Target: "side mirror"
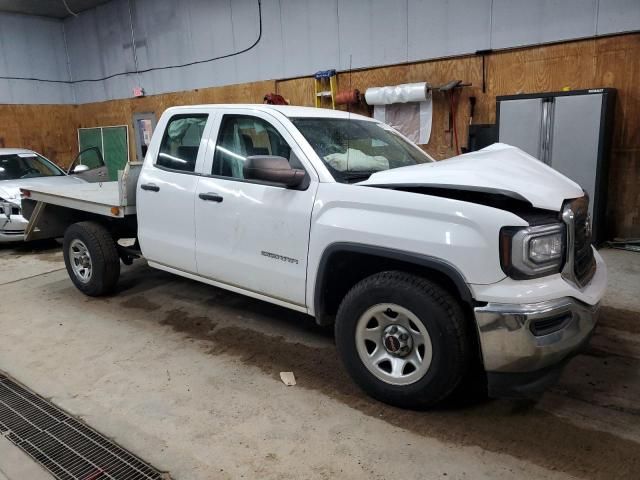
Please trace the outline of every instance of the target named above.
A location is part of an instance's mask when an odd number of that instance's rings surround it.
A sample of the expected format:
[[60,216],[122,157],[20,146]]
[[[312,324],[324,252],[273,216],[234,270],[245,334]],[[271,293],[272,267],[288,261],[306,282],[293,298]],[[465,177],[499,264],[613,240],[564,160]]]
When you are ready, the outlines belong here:
[[80,173],[85,172],[89,170],[89,167],[86,165],[80,164],[76,166],[75,166],[73,170],[73,173]]
[[288,188],[294,188],[300,186],[304,179],[306,174],[304,170],[292,168],[287,159],[279,156],[249,156],[246,160],[243,169],[244,179],[257,180],[282,185]]

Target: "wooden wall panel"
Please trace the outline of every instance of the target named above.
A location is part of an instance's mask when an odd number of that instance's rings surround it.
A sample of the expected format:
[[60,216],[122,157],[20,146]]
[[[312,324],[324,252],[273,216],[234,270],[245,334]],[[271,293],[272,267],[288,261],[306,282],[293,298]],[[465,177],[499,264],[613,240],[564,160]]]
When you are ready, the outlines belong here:
[[596,56],[595,78],[598,85],[616,88],[618,92],[615,115],[608,192],[609,231],[611,236],[640,238],[640,35],[631,35],[603,39],[595,44]]
[[77,138],[73,126],[75,122],[77,107],[72,105],[0,105],[0,148],[5,147],[27,148],[38,152],[62,166],[68,165],[75,154],[77,147]]
[[[474,123],[495,123],[495,99],[497,95],[557,91],[566,87],[572,89],[611,87],[618,89],[611,161],[609,200],[610,237],[640,237],[640,33],[618,36],[496,52],[486,57],[486,93],[482,92],[482,59],[477,55],[338,73],[338,89],[357,88],[363,92],[369,87],[424,81],[437,85],[456,79],[474,84],[462,91],[458,103],[456,123],[460,145],[466,146],[469,120],[469,96],[477,98]],[[132,122],[133,113],[154,112],[159,116],[167,108],[174,105],[211,103],[261,103],[265,93],[278,92],[294,105],[313,106],[314,87],[312,77],[266,81],[73,106],[65,105],[0,105],[0,142],[7,146],[25,146],[41,152],[65,166],[77,149],[77,127],[129,124],[131,158],[135,155]],[[453,155],[451,132],[447,132],[449,103],[442,93],[434,93],[434,111],[431,141],[423,147],[438,160]],[[367,106],[354,109],[357,113],[371,114]]]
[[314,96],[315,92],[314,87],[314,81],[312,77],[305,77],[299,78],[278,81],[276,84],[277,93],[285,98],[291,105],[308,106],[314,106]]
[[[413,82],[426,81],[436,87],[447,83],[453,80],[460,80],[464,83],[471,83],[472,87],[465,87],[456,94],[456,113],[455,117],[458,140],[460,146],[466,146],[467,141],[469,118],[469,97],[474,96],[478,99],[474,115],[476,123],[481,123],[487,119],[482,117],[483,110],[481,86],[482,82],[481,59],[477,57],[464,57],[457,59],[449,59],[410,65],[409,70],[408,81]],[[425,148],[435,159],[442,159],[455,155],[453,131],[449,129],[450,95],[437,91],[433,91],[433,113],[431,139]],[[490,109],[490,105],[484,105],[486,111]]]
[[194,91],[194,97],[195,103],[262,103],[265,94],[275,92],[276,85],[274,80],[265,81],[203,89]]
[[350,87],[359,89],[363,93],[368,88],[378,86],[401,84],[408,82],[408,65],[397,65],[388,67],[363,70],[358,70],[351,72],[343,72],[338,75],[338,88],[341,90],[348,90]]

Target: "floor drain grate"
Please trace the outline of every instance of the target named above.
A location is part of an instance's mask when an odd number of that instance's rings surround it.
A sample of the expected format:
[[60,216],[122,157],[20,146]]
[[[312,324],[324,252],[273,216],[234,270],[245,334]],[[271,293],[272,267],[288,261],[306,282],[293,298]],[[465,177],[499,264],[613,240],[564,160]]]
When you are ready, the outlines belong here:
[[63,480],[161,480],[169,477],[163,474],[81,422],[70,416],[49,402],[38,396],[4,375],[0,373],[0,434],[20,448],[49,471],[55,478]]

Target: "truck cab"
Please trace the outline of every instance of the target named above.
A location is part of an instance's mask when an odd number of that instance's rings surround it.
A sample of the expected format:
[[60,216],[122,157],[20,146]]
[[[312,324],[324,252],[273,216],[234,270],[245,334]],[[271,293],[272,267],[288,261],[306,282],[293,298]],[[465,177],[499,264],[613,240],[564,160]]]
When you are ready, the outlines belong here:
[[[606,267],[590,240],[587,196],[580,186],[517,148],[499,144],[438,163],[391,127],[367,117],[327,109],[265,105],[206,105],[168,108],[159,121],[135,184],[135,215],[113,206],[122,218],[109,218],[85,211],[79,223],[64,206],[65,258],[73,284],[90,296],[113,292],[121,262],[142,255],[150,266],[309,314],[321,325],[334,325],[337,349],[350,376],[372,397],[402,407],[425,408],[479,384],[493,396],[519,397],[537,395],[558,378],[564,364],[587,342],[596,324],[598,306],[606,287]],[[136,236],[135,252],[116,244],[122,236]],[[31,201],[62,202],[30,190]]]

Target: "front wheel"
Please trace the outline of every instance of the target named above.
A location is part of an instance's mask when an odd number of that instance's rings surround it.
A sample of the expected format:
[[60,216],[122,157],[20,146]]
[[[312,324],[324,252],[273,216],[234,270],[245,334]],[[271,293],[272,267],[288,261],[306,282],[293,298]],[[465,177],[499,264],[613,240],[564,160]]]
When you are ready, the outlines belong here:
[[93,296],[99,296],[109,294],[115,289],[120,273],[120,261],[115,241],[106,228],[95,222],[88,221],[74,224],[67,229],[64,236],[63,249],[65,264],[69,275],[75,286],[86,295]]
[[423,278],[402,272],[391,271],[376,274],[365,279],[354,286],[341,303],[336,320],[336,341],[339,353],[349,374],[362,389],[376,399],[399,407],[420,409],[434,405],[448,396],[461,383],[472,349],[472,344],[462,309],[459,303],[453,296],[437,285]]

